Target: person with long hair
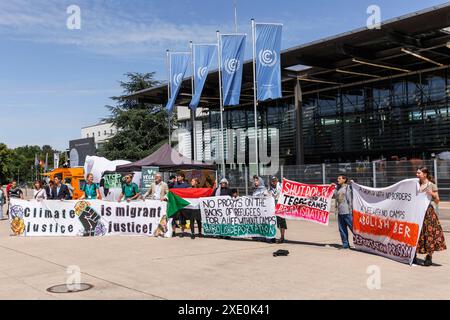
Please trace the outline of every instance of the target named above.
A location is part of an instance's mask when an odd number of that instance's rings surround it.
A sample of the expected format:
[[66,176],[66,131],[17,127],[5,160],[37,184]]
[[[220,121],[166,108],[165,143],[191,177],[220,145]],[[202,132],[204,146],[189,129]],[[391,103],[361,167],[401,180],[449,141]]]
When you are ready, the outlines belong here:
[[[194,209],[186,210],[188,209],[186,209],[180,210],[187,220],[188,218],[190,222],[191,235],[191,239],[195,239],[196,235],[195,234],[195,222],[197,222],[198,232],[197,236],[199,237],[203,237],[202,232],[201,212],[200,209]],[[200,187],[200,183],[198,179],[196,178],[192,178],[190,182],[191,188],[198,188]]]
[[33,199],[37,201],[42,201],[47,199],[47,193],[45,189],[43,187],[43,183],[41,180],[37,180],[34,182],[34,186]]
[[[440,200],[437,186],[434,182],[434,180],[429,171],[426,167],[422,167],[417,170],[416,176],[419,178],[420,187],[419,191],[427,193],[428,196],[431,197],[431,201],[426,212],[424,219],[421,233],[418,242],[416,254],[427,254],[424,262],[424,266],[431,266],[433,253],[437,251],[443,251],[447,249],[442,227],[437,214]],[[414,261],[417,265],[417,260],[415,257]]]

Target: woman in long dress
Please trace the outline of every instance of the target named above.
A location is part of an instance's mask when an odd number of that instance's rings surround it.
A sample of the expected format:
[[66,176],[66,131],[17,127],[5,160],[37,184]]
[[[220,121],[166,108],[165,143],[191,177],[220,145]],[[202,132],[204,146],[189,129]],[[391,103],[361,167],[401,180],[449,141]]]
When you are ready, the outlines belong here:
[[423,167],[417,171],[416,175],[420,181],[420,192],[425,192],[432,198],[425,215],[421,233],[419,239],[417,249],[417,254],[426,254],[426,258],[423,266],[432,266],[432,257],[434,252],[443,251],[447,249],[446,246],[443,230],[438,217],[438,205],[440,201],[438,189],[434,181],[427,168]]

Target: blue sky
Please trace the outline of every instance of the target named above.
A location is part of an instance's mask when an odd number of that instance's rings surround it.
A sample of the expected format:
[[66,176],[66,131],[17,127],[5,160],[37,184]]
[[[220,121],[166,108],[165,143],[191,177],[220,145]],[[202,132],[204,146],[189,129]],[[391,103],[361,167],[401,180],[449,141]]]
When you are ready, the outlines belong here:
[[[80,128],[94,124],[107,115],[106,105],[111,103],[109,97],[122,94],[118,83],[126,72],[145,72],[156,71],[158,80],[166,80],[165,49],[187,51],[189,41],[200,42],[215,42],[216,36],[215,31],[233,32],[233,0],[88,0],[1,0],[0,6],[0,142],[12,146],[49,144],[59,149],[67,149],[69,140],[80,138]],[[254,18],[261,22],[280,22],[284,24],[283,49],[365,26],[368,16],[366,12],[369,5],[375,4],[381,7],[382,20],[388,19],[443,3],[445,1],[423,0],[317,0],[313,1],[297,0],[238,0],[238,19],[239,31],[251,34],[250,19]],[[70,30],[66,28],[67,7],[74,4],[81,8],[81,30]],[[247,49],[247,57],[252,52]]]

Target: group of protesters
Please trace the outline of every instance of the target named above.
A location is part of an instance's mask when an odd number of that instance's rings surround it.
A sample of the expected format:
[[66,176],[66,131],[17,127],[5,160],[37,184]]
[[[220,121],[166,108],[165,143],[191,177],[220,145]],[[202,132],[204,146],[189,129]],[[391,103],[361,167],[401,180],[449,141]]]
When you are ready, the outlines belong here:
[[[424,167],[418,169],[416,175],[420,183],[420,191],[431,197],[431,201],[426,212],[414,260],[417,265],[417,253],[426,255],[424,266],[431,266],[434,252],[446,250],[446,246],[443,229],[439,220],[439,211],[438,206],[440,201],[438,189],[428,169]],[[146,193],[141,195],[138,185],[132,181],[133,177],[131,174],[125,176],[118,202],[125,201],[129,202],[148,199],[166,201],[169,190],[176,189],[200,188],[199,180],[194,178],[187,182],[184,172],[178,172],[177,175],[172,175],[167,183],[163,181],[161,173],[155,174],[155,179]],[[336,201],[336,211],[340,236],[342,241],[342,249],[350,249],[349,232],[353,233],[353,208],[352,180],[341,174],[337,179],[336,187],[333,197]],[[70,187],[62,182],[58,175],[44,187],[42,181],[35,181],[33,198],[38,201],[47,200],[68,200],[72,199]],[[179,226],[181,231],[178,236],[183,237],[187,221],[190,220],[191,238],[195,240],[195,221],[197,225],[198,231],[197,236],[202,238],[202,227],[200,209],[181,209],[173,219],[173,236],[177,235],[176,230]],[[276,203],[279,199],[283,189],[277,177],[271,177],[269,187],[265,186],[264,180],[258,176],[253,176],[253,190],[251,196],[256,197],[273,197]],[[24,199],[22,190],[18,186],[14,179],[7,187],[5,192],[0,185],[0,220],[3,220],[3,204],[10,199]],[[94,178],[93,174],[88,174],[86,181],[82,188],[83,194],[80,199],[101,200],[102,196],[98,184],[93,182]],[[227,196],[235,198],[239,196],[237,189],[231,189],[228,180],[223,178],[211,195],[216,196]],[[276,243],[284,243],[287,224],[285,219],[277,216],[277,225],[281,235]]]

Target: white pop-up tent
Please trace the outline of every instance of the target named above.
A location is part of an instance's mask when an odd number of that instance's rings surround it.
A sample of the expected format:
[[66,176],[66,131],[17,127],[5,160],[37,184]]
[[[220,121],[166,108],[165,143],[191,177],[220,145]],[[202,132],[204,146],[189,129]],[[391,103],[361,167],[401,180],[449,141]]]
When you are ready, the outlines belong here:
[[126,165],[132,163],[129,161],[121,160],[111,161],[107,159],[102,157],[92,156],[87,156],[85,161],[84,168],[85,179],[89,173],[92,173],[94,177],[94,183],[100,183],[103,173],[109,171],[115,171],[117,166]]

